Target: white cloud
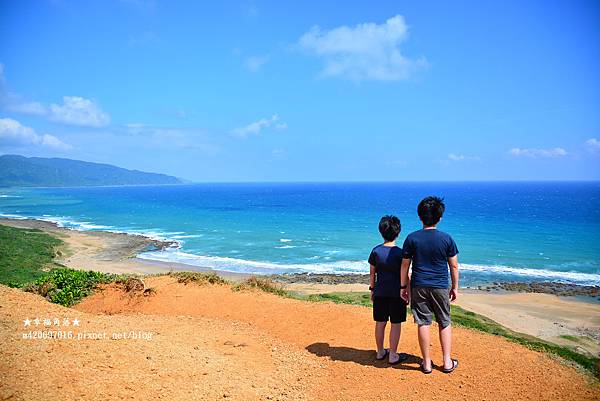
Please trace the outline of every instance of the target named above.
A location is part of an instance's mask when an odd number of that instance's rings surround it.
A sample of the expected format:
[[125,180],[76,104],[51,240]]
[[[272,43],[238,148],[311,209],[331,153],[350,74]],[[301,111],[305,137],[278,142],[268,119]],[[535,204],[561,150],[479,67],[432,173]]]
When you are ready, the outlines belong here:
[[300,46],[316,54],[324,59],[325,65],[321,73],[324,76],[337,76],[354,80],[376,80],[389,81],[406,79],[416,70],[427,65],[425,58],[413,60],[402,55],[399,45],[408,38],[408,28],[402,15],[396,15],[382,24],[368,23],[359,24],[353,27],[342,26],[326,31],[317,26],[313,27],[299,39]]
[[548,149],[526,148],[514,148],[509,151],[510,155],[518,157],[525,156],[523,157],[540,158],[549,158],[562,157],[568,154],[566,150],[557,146],[556,148]]
[[247,57],[244,61],[244,65],[246,69],[252,72],[255,72],[261,69],[264,64],[268,61],[269,57],[267,56],[250,56],[252,57]]
[[236,128],[231,131],[231,134],[236,137],[243,138],[253,135],[258,135],[264,129],[268,128],[285,129],[287,128],[287,123],[281,122],[278,115],[274,115],[269,118],[264,118],[240,128]]
[[21,96],[11,92],[7,89],[4,74],[4,67],[0,62],[0,106],[7,111],[21,114],[43,116],[50,120],[73,125],[96,127],[104,126],[110,124],[110,118],[108,114],[102,111],[100,107],[91,100],[75,96],[64,96],[62,104],[53,104],[47,106],[40,102],[27,100]]
[[19,122],[13,119],[7,118],[0,118],[0,139],[3,145],[14,146],[42,146],[52,148],[58,150],[68,150],[72,148],[71,146],[61,141],[53,135],[45,134],[39,134],[31,127],[24,126]]
[[468,156],[461,154],[457,154],[451,153],[449,154],[448,155],[448,160],[455,162],[468,161],[479,161],[481,160],[479,156]]
[[593,153],[595,153],[600,152],[600,141],[595,138],[589,138],[585,143],[588,150],[589,151]]
[[84,126],[97,127],[108,125],[110,121],[109,115],[105,113],[91,100],[75,96],[63,96],[63,104],[51,104],[49,117],[51,120],[67,124]]

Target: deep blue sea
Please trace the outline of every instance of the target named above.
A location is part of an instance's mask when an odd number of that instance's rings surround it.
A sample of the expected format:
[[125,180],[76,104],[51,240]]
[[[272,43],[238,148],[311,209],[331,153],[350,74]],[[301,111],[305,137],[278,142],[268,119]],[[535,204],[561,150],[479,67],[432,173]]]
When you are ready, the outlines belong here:
[[462,286],[505,280],[533,281],[541,280],[600,285],[600,182],[560,183],[332,183],[256,184],[200,184],[172,186],[0,189],[0,215],[12,217],[18,216],[46,219],[77,230],[106,230],[145,234],[152,237],[175,240],[180,246],[161,251],[142,253],[141,258],[176,262],[228,271],[262,273],[303,272],[368,273],[367,258],[373,246],[381,242],[377,228],[379,218],[385,214],[396,214],[402,221],[400,245],[408,233],[421,228],[415,209],[420,198],[432,194],[443,196],[446,202],[446,214],[438,228],[451,234],[458,244]]

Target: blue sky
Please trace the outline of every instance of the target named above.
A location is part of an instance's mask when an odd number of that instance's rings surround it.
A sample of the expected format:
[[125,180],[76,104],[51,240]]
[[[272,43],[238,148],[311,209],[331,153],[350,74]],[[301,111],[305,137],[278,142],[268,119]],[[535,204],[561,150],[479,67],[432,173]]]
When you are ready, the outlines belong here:
[[140,0],[116,1],[0,1],[0,153],[15,153],[29,156],[62,157],[109,163],[128,168],[167,173],[195,181],[523,180],[600,180],[600,4],[596,1],[438,1],[341,2],[231,1],[215,2]]

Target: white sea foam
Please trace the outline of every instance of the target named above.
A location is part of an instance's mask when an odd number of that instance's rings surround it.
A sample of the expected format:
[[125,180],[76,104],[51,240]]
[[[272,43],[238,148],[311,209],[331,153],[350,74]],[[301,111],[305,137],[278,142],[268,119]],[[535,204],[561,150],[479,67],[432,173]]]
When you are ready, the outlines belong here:
[[16,219],[21,220],[28,219],[28,217],[23,216],[19,215],[3,213],[0,213],[0,217],[3,218]]
[[85,221],[79,221],[69,217],[44,215],[38,216],[26,216],[11,214],[0,213],[0,217],[15,219],[32,219],[50,222],[55,224],[60,227],[81,231],[102,231],[125,234],[140,235],[154,240],[163,241],[171,241],[175,243],[174,247],[180,247],[180,242],[173,236],[184,234],[184,232],[169,232],[158,229],[138,229],[120,228],[111,226],[95,224]]
[[462,264],[460,266],[461,270],[475,272],[492,274],[513,275],[541,279],[570,282],[585,285],[600,285],[600,274],[596,274],[568,271],[558,271],[543,269],[522,268],[505,266],[491,265],[484,265]]
[[127,229],[129,228],[122,229],[116,228],[118,229],[105,230],[107,231],[117,233],[123,233],[127,234],[143,236],[149,238],[153,240],[169,242],[175,243],[174,247],[180,247],[182,243],[172,236],[173,233],[154,228],[152,229]]
[[280,241],[281,242],[285,243],[289,242],[293,242],[291,241],[293,240],[285,238],[281,238]]
[[282,246],[276,246],[275,249],[290,249],[295,248],[298,246],[290,245],[284,245]]
[[41,215],[43,216],[38,216],[30,217],[39,220],[51,222],[56,224],[60,227],[64,227],[82,231],[101,230],[107,231],[113,228],[112,226],[100,225],[85,221],[78,221],[68,217],[62,216],[57,216]]
[[199,267],[208,268],[225,271],[238,272],[249,272],[261,274],[269,274],[287,272],[333,273],[332,272],[343,274],[360,274],[368,272],[368,266],[363,262],[343,261],[319,264],[283,264],[260,261],[253,261],[235,258],[197,255],[170,248],[163,251],[154,251],[141,253],[138,257],[144,259],[168,262],[181,263]]
[[177,239],[181,239],[196,238],[200,238],[204,236],[201,234],[195,234],[193,235],[174,235],[170,238]]
[[[251,272],[259,274],[294,272],[348,274],[366,274],[369,270],[368,263],[363,261],[340,261],[319,263],[285,264],[260,261],[253,261],[234,258],[196,255],[173,248],[162,251],[155,251],[143,253],[137,256],[144,259],[187,264],[194,266],[219,270],[237,272]],[[595,274],[576,272],[555,271],[544,269],[521,268],[504,266],[461,264],[461,270],[475,272],[483,274],[506,275],[518,276],[536,279],[564,282],[582,285],[600,285],[600,274]]]
[[14,195],[0,194],[0,198],[20,198],[21,196]]

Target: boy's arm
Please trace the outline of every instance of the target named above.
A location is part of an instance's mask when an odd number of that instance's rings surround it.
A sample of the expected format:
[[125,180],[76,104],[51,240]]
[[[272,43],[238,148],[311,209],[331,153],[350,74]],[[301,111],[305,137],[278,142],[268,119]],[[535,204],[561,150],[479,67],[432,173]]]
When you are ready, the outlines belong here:
[[403,258],[401,266],[400,284],[401,286],[400,296],[405,302],[409,302],[409,289],[408,287],[410,283],[409,280],[409,270],[411,263],[411,259]]
[[371,301],[373,301],[373,294],[374,294],[373,290],[375,286],[375,274],[376,270],[374,265],[372,264],[370,264],[370,282],[369,287],[371,295]]
[[458,256],[455,256],[448,258],[448,262],[450,270],[452,284],[449,295],[451,301],[455,301],[458,297],[458,293],[459,271]]

